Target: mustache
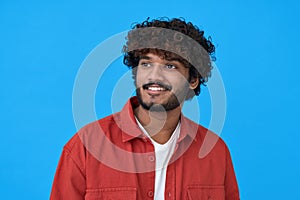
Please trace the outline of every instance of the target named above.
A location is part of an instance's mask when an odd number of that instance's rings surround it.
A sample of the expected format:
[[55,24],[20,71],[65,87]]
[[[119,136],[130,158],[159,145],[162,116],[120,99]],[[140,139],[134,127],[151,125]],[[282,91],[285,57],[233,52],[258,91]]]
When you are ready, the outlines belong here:
[[152,81],[148,83],[147,83],[142,86],[143,89],[146,89],[152,85],[158,85],[158,86],[170,91],[171,89],[172,91],[172,86],[159,81]]

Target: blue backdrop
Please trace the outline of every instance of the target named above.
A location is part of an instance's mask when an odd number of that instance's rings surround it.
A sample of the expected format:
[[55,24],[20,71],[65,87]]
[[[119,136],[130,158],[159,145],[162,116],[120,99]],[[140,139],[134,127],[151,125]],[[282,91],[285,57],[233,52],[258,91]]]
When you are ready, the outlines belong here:
[[[0,0],[0,102],[1,144],[0,177],[1,199],[48,199],[55,171],[63,146],[76,131],[72,113],[72,91],[77,72],[86,56],[101,42],[113,35],[129,29],[133,22],[140,22],[149,17],[154,18],[162,16],[175,17],[183,17],[204,29],[206,36],[211,36],[216,46],[217,65],[222,75],[226,90],[227,100],[227,116],[221,137],[225,140],[231,151],[242,198],[246,200],[267,199],[300,199],[299,180],[300,176],[299,129],[299,102],[300,90],[298,80],[300,72],[298,61],[300,28],[299,27],[299,5],[296,0],[254,0],[250,1],[234,0],[221,1],[213,0],[158,1],[119,1],[115,0],[105,1],[34,1]],[[111,108],[101,104],[111,98],[111,84],[99,82],[95,106],[99,118],[112,112]],[[206,102],[207,89],[197,98],[201,103],[201,117],[203,124],[207,126],[209,119],[209,102]],[[118,77],[128,71],[119,58],[112,65],[117,67],[106,71],[106,77]]]

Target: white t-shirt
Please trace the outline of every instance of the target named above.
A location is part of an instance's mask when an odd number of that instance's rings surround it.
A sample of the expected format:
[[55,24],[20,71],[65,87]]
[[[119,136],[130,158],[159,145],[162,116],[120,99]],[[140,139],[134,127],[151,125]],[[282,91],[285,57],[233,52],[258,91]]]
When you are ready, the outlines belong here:
[[155,184],[154,199],[156,200],[160,200],[164,199],[165,188],[167,169],[168,164],[174,151],[176,144],[180,134],[180,121],[178,124],[170,138],[165,144],[160,144],[154,141],[140,123],[136,117],[136,120],[138,125],[145,135],[147,135],[152,142],[154,146],[155,151],[156,163],[155,180]]

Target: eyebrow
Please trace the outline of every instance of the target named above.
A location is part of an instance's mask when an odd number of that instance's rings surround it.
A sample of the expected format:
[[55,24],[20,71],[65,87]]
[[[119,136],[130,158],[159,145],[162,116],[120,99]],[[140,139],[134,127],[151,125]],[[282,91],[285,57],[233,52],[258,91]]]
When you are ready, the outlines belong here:
[[151,60],[151,57],[144,55],[140,57],[140,59]]
[[170,62],[175,61],[176,61],[181,63],[182,61],[183,60],[177,57],[171,57],[169,58],[164,59]]
[[[180,64],[182,60],[180,58],[176,57],[169,57],[171,58],[166,58],[165,60],[170,62],[175,61],[180,62]],[[148,56],[144,55],[139,58],[141,59],[148,60],[152,60],[152,58]]]

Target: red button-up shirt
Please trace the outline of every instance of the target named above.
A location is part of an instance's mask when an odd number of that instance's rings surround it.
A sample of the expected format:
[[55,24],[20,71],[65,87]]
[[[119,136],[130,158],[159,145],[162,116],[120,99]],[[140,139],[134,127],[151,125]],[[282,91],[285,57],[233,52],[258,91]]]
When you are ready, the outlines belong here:
[[[137,199],[142,200],[153,199],[154,194],[155,172],[155,154],[153,145],[147,136],[145,136],[139,128],[134,117],[133,109],[138,106],[137,98],[131,98],[121,112],[112,115],[83,127],[64,147],[58,166],[54,180],[50,200],[106,200],[110,199],[115,200],[133,200]],[[239,200],[239,195],[237,183],[229,151],[224,142],[216,135],[205,128],[193,122],[182,115],[180,135],[176,145],[175,151],[167,167],[167,173],[165,189],[165,200],[192,200],[196,199]]]

